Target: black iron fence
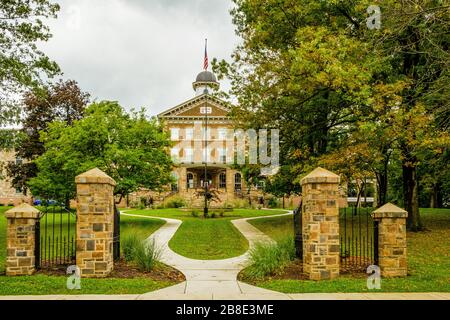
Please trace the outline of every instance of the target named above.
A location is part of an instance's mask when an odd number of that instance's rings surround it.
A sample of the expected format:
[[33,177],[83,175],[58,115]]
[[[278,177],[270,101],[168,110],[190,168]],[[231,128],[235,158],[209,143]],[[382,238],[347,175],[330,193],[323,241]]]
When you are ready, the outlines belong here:
[[36,226],[35,264],[37,269],[54,268],[55,269],[76,263],[76,213],[67,208],[62,204],[55,200],[42,200],[37,207],[41,212],[41,217]]
[[120,260],[120,211],[115,204],[114,209],[114,221],[113,242],[113,257],[114,261],[116,261]]
[[365,208],[350,207],[340,209],[340,245],[341,269],[344,271],[366,270],[369,265],[378,264],[378,251],[376,248],[378,244],[378,230],[376,222],[372,219],[371,214],[372,208]]

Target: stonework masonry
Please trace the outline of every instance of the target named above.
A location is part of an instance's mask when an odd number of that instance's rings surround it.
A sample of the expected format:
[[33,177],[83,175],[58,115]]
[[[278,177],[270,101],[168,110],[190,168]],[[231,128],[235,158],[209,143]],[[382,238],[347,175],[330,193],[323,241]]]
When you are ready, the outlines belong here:
[[406,219],[408,215],[408,212],[390,203],[389,203],[372,212],[373,219],[379,223],[378,230],[379,240],[378,244],[379,260],[379,264],[381,271],[381,275],[384,277],[403,277],[407,276],[407,252],[406,229]]
[[103,172],[96,168],[76,177],[77,193],[77,248],[76,257],[77,265],[80,269],[82,277],[99,278],[108,276],[113,269],[113,243],[114,221],[114,196],[113,196],[115,181]]
[[322,168],[317,168],[301,180],[303,195],[302,213],[303,235],[303,264],[304,272],[308,275],[311,280],[320,280],[333,279],[339,276],[340,260],[339,225],[339,189],[340,177],[333,173]]
[[[31,197],[24,194],[25,193],[20,192],[11,186],[11,179],[7,175],[6,168],[3,168],[3,171],[0,170],[0,204],[17,206],[18,205],[25,202],[31,204]],[[9,151],[0,149],[0,163],[6,164],[10,162],[16,161],[16,155],[15,151],[11,150]]]
[[35,269],[35,232],[36,224],[40,218],[40,212],[36,209],[29,205],[24,203],[6,212],[5,216],[7,219],[7,247],[6,270],[6,274],[9,276],[30,275],[34,273]]

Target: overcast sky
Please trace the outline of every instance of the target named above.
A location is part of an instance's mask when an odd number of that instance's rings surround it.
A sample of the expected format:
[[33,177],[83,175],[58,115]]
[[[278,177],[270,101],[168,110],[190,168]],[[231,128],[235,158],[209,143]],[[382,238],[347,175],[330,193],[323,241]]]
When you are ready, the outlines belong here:
[[[64,73],[63,78],[77,80],[83,90],[88,91],[94,99],[119,101],[120,104],[128,109],[132,107],[147,107],[149,115],[155,115],[195,96],[191,85],[197,74],[203,69],[204,39],[208,37],[210,62],[213,57],[228,59],[239,40],[235,35],[229,11],[232,6],[231,0],[56,0],[62,6],[58,19],[48,22],[54,37],[41,47],[47,55],[58,63]],[[227,83],[222,83],[222,89],[228,89]]]

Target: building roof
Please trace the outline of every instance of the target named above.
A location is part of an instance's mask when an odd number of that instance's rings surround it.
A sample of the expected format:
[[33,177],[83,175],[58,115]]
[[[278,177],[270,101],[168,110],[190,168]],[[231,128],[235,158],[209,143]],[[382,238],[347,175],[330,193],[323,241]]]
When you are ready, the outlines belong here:
[[217,83],[217,79],[215,75],[212,72],[208,71],[202,71],[202,72],[198,74],[196,78],[196,82],[212,82]]

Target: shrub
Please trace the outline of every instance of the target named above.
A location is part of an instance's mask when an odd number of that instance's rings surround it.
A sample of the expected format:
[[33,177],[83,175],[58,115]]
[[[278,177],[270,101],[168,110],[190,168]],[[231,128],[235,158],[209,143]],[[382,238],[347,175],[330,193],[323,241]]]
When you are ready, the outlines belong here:
[[271,197],[270,199],[269,197],[268,203],[268,207],[271,208],[278,208],[280,205],[279,200],[277,198]]
[[180,208],[186,206],[186,204],[185,200],[181,197],[172,197],[166,202],[165,207],[168,208]]
[[196,218],[199,217],[199,213],[198,210],[192,210],[191,215]]
[[216,218],[216,213],[214,212],[211,213],[211,218],[214,218],[212,219]]
[[225,215],[225,210],[224,209],[220,209],[218,212],[220,217],[222,217],[222,219]]
[[235,199],[233,202],[233,207],[236,208],[243,209],[247,209],[251,207],[247,199]]
[[157,262],[161,255],[161,249],[157,248],[156,244],[154,240],[150,241],[140,241],[136,246],[133,253],[134,257],[134,261],[135,261],[139,269],[144,272],[148,272],[152,270]]
[[121,241],[122,252],[124,257],[125,261],[129,262],[134,260],[134,252],[136,248],[140,245],[141,240],[136,234],[132,233],[123,238]]
[[289,236],[280,240],[278,243],[258,243],[250,252],[250,261],[251,263],[250,267],[245,270],[244,275],[250,278],[257,279],[265,277],[265,276],[281,274],[286,266],[295,259],[295,246],[293,237]]

